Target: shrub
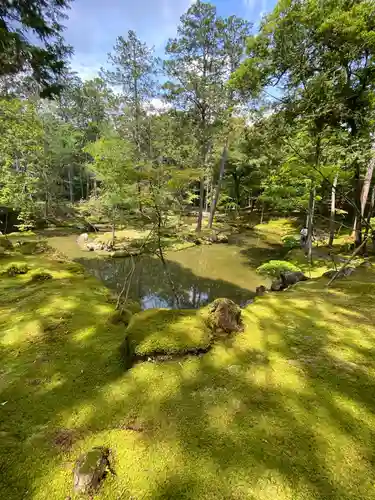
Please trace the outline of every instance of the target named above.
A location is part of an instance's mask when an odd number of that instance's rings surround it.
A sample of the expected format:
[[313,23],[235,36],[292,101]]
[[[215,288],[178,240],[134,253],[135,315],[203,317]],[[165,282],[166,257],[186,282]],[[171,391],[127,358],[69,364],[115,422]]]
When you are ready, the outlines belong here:
[[290,250],[295,248],[299,248],[300,246],[300,241],[296,236],[292,235],[288,235],[283,237],[282,236],[282,240],[284,247]]
[[114,324],[118,324],[122,323],[127,326],[128,325],[130,321],[132,316],[132,312],[131,311],[127,309],[123,309],[122,311],[118,310],[113,313],[110,318],[110,323]]
[[287,261],[272,260],[264,264],[263,264],[257,268],[257,273],[268,276],[273,277],[280,278],[280,273],[285,272],[297,272],[302,270],[292,263]]
[[47,281],[52,279],[52,275],[49,273],[45,271],[41,270],[36,270],[31,273],[31,281],[34,282],[42,282]]
[[18,249],[19,252],[24,255],[30,255],[39,253],[43,253],[46,250],[47,246],[45,242],[37,241],[31,241],[29,242],[22,242],[22,243]]
[[25,263],[21,263],[13,262],[8,265],[3,272],[3,274],[12,277],[19,275],[25,274],[29,271],[29,267]]

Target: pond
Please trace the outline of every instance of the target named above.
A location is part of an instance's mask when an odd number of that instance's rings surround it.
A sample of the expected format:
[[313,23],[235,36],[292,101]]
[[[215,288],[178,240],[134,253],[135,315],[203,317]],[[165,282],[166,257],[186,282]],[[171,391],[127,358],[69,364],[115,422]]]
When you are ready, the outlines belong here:
[[[136,260],[136,267],[129,293],[129,297],[140,302],[143,309],[158,308],[198,308],[220,297],[227,297],[242,305],[253,297],[257,286],[269,284],[269,280],[256,273],[256,268],[263,262],[280,255],[280,247],[267,243],[254,232],[249,232],[232,238],[229,244],[202,245],[175,252],[166,252],[167,272],[157,257],[144,256]],[[87,271],[102,281],[106,286],[119,292],[129,272],[131,264],[128,258],[120,259],[104,258],[94,253],[81,250],[76,243],[77,235],[48,237],[49,244],[85,267]]]

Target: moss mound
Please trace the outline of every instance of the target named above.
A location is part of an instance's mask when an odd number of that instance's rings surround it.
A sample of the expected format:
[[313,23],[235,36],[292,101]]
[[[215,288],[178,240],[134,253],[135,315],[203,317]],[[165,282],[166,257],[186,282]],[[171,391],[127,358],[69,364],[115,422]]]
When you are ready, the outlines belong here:
[[51,274],[50,273],[43,270],[38,269],[36,270],[31,272],[30,274],[31,282],[42,282],[50,280],[53,278]]
[[18,275],[28,274],[29,268],[27,264],[23,262],[12,262],[5,267],[2,273],[4,275],[6,275],[10,277],[14,277]]
[[211,338],[208,330],[200,313],[194,310],[179,310],[151,309],[140,313],[133,316],[127,330],[127,339],[130,352],[136,357],[143,357],[159,355],[171,355],[188,352],[197,349],[204,349],[209,347]]

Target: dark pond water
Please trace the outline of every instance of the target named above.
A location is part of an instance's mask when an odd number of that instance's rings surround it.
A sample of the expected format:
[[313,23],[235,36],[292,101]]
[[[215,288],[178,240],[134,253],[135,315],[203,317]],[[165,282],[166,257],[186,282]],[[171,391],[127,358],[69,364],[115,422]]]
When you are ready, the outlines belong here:
[[[252,233],[235,238],[230,244],[207,246],[203,245],[176,252],[167,253],[168,275],[158,258],[145,257],[138,259],[130,290],[130,297],[141,302],[143,309],[162,307],[167,308],[198,308],[220,297],[230,298],[240,305],[255,296],[255,288],[262,284],[269,284],[268,280],[256,273],[257,265],[277,255],[279,248],[271,246]],[[76,243],[76,235],[49,237],[49,243],[69,257],[83,264],[87,270],[110,288],[119,291],[130,269],[129,259],[114,259],[99,257],[96,254],[80,250]]]

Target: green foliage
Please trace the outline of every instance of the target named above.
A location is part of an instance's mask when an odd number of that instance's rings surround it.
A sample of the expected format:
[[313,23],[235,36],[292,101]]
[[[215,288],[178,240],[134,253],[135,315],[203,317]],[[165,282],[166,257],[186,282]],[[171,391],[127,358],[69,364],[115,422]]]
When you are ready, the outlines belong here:
[[282,241],[285,248],[289,249],[298,248],[300,247],[300,241],[298,237],[291,235],[287,235],[282,237]]
[[[64,10],[69,6],[70,0],[44,1],[30,0],[28,2],[14,1],[7,1],[2,3],[1,12],[2,21],[0,35],[1,52],[0,61],[0,76],[14,76],[23,72],[30,73],[42,90],[42,96],[50,96],[57,93],[61,90],[60,83],[60,78],[65,68],[67,56],[71,54],[71,48],[64,44],[61,34],[63,29],[62,19],[66,18]],[[29,37],[31,32],[34,37]],[[13,90],[11,86],[9,93]]]
[[272,260],[264,264],[263,264],[257,268],[257,273],[268,276],[280,278],[280,273],[287,272],[297,272],[302,270],[292,263],[287,261]]

